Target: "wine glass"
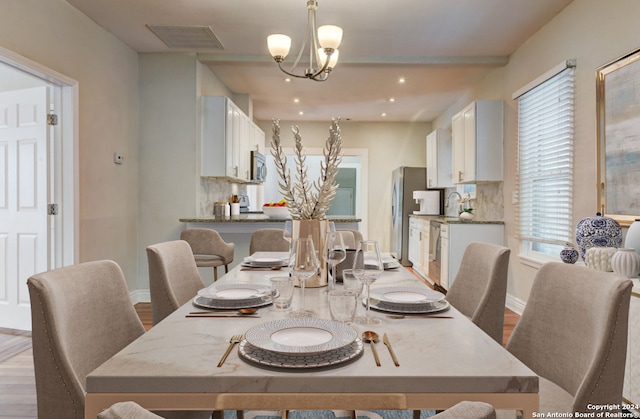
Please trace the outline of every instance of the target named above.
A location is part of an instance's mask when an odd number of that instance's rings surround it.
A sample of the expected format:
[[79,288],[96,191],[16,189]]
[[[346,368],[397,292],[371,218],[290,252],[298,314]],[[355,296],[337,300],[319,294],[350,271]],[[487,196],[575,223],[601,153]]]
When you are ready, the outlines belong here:
[[299,309],[291,313],[291,317],[312,317],[316,314],[313,310],[305,308],[305,281],[317,273],[319,265],[312,239],[308,238],[300,238],[293,241],[290,257],[289,266],[291,274],[300,281],[301,289],[301,303]]
[[330,267],[330,273],[328,281],[328,290],[334,289],[335,285],[335,266],[346,259],[346,249],[343,242],[342,236],[339,232],[329,231],[326,236],[325,245],[325,258]]
[[283,232],[283,237],[289,244],[289,250],[291,250],[292,232],[292,221],[288,220],[290,221],[285,221]]
[[353,273],[366,287],[366,312],[365,316],[356,318],[356,323],[371,325],[378,325],[382,323],[379,318],[370,317],[370,285],[377,280],[383,271],[383,263],[380,255],[379,246],[377,241],[360,241],[357,246],[356,252],[353,265]]

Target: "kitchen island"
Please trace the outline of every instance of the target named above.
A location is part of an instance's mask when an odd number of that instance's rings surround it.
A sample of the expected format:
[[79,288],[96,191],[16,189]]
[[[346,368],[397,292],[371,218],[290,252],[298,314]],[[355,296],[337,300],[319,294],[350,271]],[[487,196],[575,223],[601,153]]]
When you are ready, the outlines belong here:
[[[286,219],[282,219],[270,218],[259,211],[259,213],[242,213],[238,215],[226,217],[222,216],[212,216],[190,217],[180,218],[179,221],[185,224],[185,228],[208,228],[216,230],[226,242],[231,242],[235,243],[234,259],[230,267],[231,268],[242,262],[243,258],[249,256],[249,247],[252,233],[257,230],[267,228],[283,228]],[[335,223],[338,230],[345,229],[361,230],[360,227],[361,218],[350,216],[327,216],[328,220]],[[207,278],[211,277],[210,268],[199,268],[202,276],[206,283],[208,283]]]

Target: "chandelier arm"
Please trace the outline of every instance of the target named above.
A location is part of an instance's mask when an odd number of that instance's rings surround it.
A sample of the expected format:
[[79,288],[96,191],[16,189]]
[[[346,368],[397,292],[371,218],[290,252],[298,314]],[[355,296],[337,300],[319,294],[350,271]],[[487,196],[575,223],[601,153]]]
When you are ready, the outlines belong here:
[[277,62],[278,65],[281,71],[286,74],[293,77],[298,78],[302,78],[304,79],[309,78],[305,75],[298,75],[286,70],[282,67],[281,62]]

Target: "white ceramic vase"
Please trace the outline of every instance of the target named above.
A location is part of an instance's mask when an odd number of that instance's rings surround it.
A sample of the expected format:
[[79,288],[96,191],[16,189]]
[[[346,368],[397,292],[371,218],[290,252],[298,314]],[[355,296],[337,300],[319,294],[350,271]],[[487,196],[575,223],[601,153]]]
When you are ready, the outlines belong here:
[[640,220],[636,219],[630,226],[627,231],[625,238],[624,247],[627,248],[631,248],[635,249],[637,253],[640,253]]
[[611,258],[611,266],[614,272],[619,275],[624,277],[631,278],[636,277],[640,271],[640,256],[634,248],[620,248]]

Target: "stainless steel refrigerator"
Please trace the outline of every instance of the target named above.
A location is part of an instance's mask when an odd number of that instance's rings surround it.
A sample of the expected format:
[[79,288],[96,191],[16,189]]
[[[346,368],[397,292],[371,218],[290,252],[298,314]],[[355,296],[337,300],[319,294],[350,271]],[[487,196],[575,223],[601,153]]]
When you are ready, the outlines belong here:
[[393,171],[392,204],[392,221],[391,238],[390,242],[392,255],[404,266],[412,266],[408,259],[409,215],[421,208],[413,198],[413,191],[420,190],[426,190],[426,168],[422,167],[403,167],[398,168]]

